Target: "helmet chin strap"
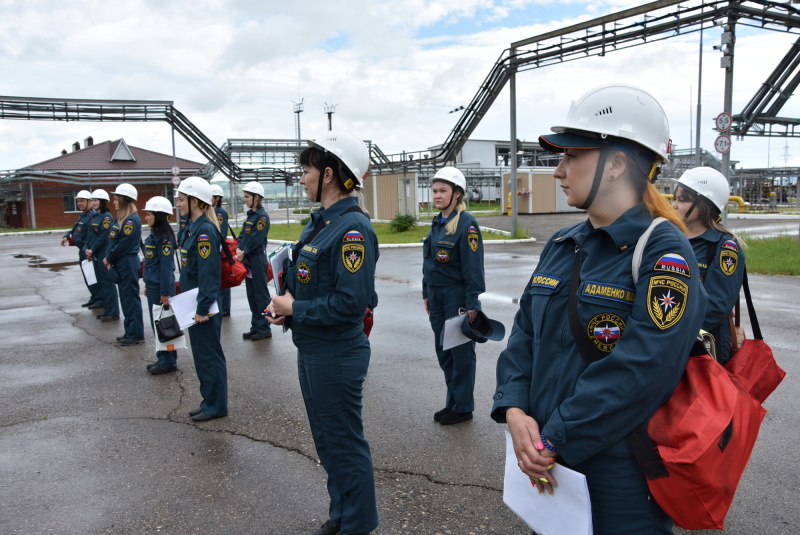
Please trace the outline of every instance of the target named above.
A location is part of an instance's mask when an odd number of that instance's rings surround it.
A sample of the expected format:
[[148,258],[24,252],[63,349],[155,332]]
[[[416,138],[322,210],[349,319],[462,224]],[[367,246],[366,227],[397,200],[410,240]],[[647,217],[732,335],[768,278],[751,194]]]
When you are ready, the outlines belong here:
[[696,196],[689,209],[684,216],[684,221],[688,221],[689,218],[693,211],[696,207],[700,198],[699,196],[700,195]]
[[591,189],[585,201],[579,208],[584,210],[588,210],[595,198],[601,182],[604,169],[607,158],[608,149],[604,147],[601,150],[598,161]]

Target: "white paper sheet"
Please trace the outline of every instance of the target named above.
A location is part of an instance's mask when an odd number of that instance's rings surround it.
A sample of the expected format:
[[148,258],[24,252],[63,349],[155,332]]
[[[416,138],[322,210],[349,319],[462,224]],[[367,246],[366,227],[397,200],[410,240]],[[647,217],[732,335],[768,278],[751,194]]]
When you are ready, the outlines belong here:
[[273,276],[273,282],[276,292],[276,294],[280,292],[280,281],[285,259],[287,259],[290,251],[288,244],[284,243],[283,245],[277,248],[268,255],[268,261],[271,265]]
[[97,280],[95,271],[94,266],[92,261],[85,259],[81,261],[81,268],[85,277],[87,286],[90,286],[97,283]]
[[590,500],[585,476],[557,463],[551,471],[558,484],[552,495],[545,493],[539,495],[535,487],[531,485],[529,477],[521,471],[518,465],[510,432],[506,431],[506,460],[503,497],[505,504],[533,530],[540,535],[592,535],[593,531]]
[[[186,341],[187,334],[182,335],[182,336],[166,342],[160,342],[157,335],[154,335],[155,345],[155,351],[170,351],[187,348]],[[153,320],[171,315],[174,313],[172,307],[161,316],[162,305],[152,305],[153,316]],[[153,324],[153,330],[155,333],[155,327]]]
[[464,321],[467,321],[467,314],[462,314],[460,315],[446,320],[441,336],[441,345],[443,346],[443,350],[447,350],[451,348],[472,341],[462,333],[461,327]]
[[[198,287],[184,292],[170,298],[170,304],[173,311],[182,330],[184,330],[195,324],[194,318],[197,307],[197,298],[199,291]],[[209,316],[219,312],[218,302],[215,301],[209,309]]]

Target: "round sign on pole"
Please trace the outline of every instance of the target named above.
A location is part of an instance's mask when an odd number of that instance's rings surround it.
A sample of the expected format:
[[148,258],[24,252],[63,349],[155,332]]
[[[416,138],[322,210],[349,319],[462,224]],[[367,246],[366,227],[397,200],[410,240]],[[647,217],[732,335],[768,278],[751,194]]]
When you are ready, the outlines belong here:
[[715,141],[714,145],[716,151],[723,154],[728,152],[731,147],[731,140],[729,136],[725,135],[720,135]]
[[720,131],[724,132],[730,129],[732,122],[732,116],[725,112],[718,114],[716,121],[716,128]]
[[172,182],[173,186],[177,187],[180,183],[181,181],[179,177],[177,176],[173,176],[172,178]]
[[180,173],[180,168],[176,166],[171,167],[171,171],[172,175],[178,176]]

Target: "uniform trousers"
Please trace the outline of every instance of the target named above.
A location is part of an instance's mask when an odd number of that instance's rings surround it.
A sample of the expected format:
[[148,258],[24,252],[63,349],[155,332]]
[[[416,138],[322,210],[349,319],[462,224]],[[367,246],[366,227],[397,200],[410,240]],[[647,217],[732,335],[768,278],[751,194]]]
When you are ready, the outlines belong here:
[[124,334],[127,339],[144,339],[143,317],[138,274],[141,261],[137,255],[127,255],[114,265],[119,274],[119,281],[117,285],[119,289],[119,296],[124,318]]
[[600,454],[571,467],[586,476],[592,508],[594,535],[673,535],[673,521],[656,503],[650,495],[643,469],[639,466],[634,457],[619,457]]
[[428,287],[428,299],[429,317],[435,340],[435,348],[439,363],[443,372],[447,389],[445,407],[455,412],[465,413],[474,411],[474,388],[476,376],[476,361],[475,342],[473,341],[445,350],[441,343],[441,335],[445,321],[458,315],[461,309],[465,309],[465,299],[463,286],[459,285],[448,286]]
[[[153,321],[153,305],[161,305],[160,296],[161,298],[160,287],[158,284],[146,284],[148,307],[151,325],[153,328],[153,333],[157,340],[157,336],[155,332],[155,327]],[[177,351],[156,351],[157,364],[165,368],[171,369],[177,367]]]
[[104,307],[104,314],[109,315],[119,315],[120,311],[117,288],[116,284],[112,279],[108,269],[102,262],[103,256],[98,256],[99,260],[94,260],[93,263],[94,264],[101,291],[102,300]]
[[219,305],[221,313],[229,313],[231,309],[231,288],[220,290],[220,296]]
[[262,253],[248,257],[248,261],[251,277],[245,279],[247,297],[251,312],[251,332],[256,333],[266,333],[270,331],[270,324],[263,315],[265,309],[271,300],[268,288],[266,269],[266,255]]
[[224,416],[228,414],[228,395],[226,362],[220,340],[222,317],[220,313],[209,317],[209,321],[202,323],[198,323],[188,328],[190,342],[196,371],[200,384],[200,392],[203,399],[200,406],[204,414],[215,416]]
[[340,339],[332,349],[329,345],[311,350],[298,348],[298,370],[300,384],[317,453],[328,475],[327,487],[330,498],[329,516],[332,521],[341,523],[340,532],[351,534],[369,533],[378,525],[373,465],[369,445],[364,436],[361,410],[363,382],[367,373],[370,357],[370,343],[364,334],[342,345]]

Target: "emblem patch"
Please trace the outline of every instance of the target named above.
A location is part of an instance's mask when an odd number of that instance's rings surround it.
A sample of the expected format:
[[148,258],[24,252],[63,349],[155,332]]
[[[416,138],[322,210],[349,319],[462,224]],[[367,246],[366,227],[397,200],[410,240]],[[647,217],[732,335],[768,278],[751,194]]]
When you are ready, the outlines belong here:
[[181,265],[183,268],[187,267],[188,263],[188,255],[187,250],[183,249],[180,249],[181,257]]
[[172,248],[170,244],[163,244],[161,248],[162,254],[165,256],[170,256],[172,252]]
[[557,288],[562,281],[562,279],[545,275],[540,275],[534,274],[531,279],[530,286],[533,287],[541,287],[553,289]]
[[145,247],[145,258],[150,259],[154,258],[154,246],[148,245],[146,246]]
[[675,253],[668,253],[670,254],[663,255],[656,263],[653,269],[657,271],[666,271],[679,274],[688,277],[690,276],[690,270],[689,265],[683,256]]
[[116,230],[111,230],[109,234],[109,238],[111,239],[115,239],[116,237]]
[[218,215],[217,216],[217,220],[219,225],[222,226],[224,220],[222,215],[220,214]]
[[448,263],[450,258],[448,251],[444,250],[439,250],[436,255],[436,260],[441,263]]
[[209,257],[211,249],[211,244],[210,237],[205,234],[200,234],[197,239],[197,248],[198,252],[203,259],[205,259]]
[[730,276],[736,271],[738,263],[738,254],[729,250],[721,250],[720,255],[720,268],[726,276]]
[[617,315],[608,313],[605,313],[594,316],[590,321],[587,327],[587,333],[592,341],[601,351],[610,352],[613,350],[616,343],[624,331],[625,327],[624,321]]
[[263,231],[266,226],[266,218],[262,217],[257,221],[256,227],[258,231]]
[[477,234],[478,231],[477,231],[476,227],[471,225],[468,229],[468,233],[473,234]]
[[652,320],[661,330],[665,330],[675,325],[681,318],[684,312],[686,300],[688,296],[689,289],[686,283],[674,277],[658,275],[650,278],[647,297],[648,311]]
[[351,230],[346,233],[343,238],[343,242],[364,242],[364,237],[359,231],[355,230]]
[[126,236],[131,234],[133,231],[133,222],[129,220],[124,223],[123,228],[123,232]]
[[[471,233],[472,234],[468,234],[468,240],[470,248],[473,252],[476,252],[478,248],[479,243],[479,239],[477,234]],[[475,227],[470,227],[471,229]]]
[[310,269],[307,263],[301,261],[298,264],[297,269],[297,273],[296,277],[298,281],[303,284],[308,284],[311,280],[311,274]]
[[110,219],[106,218],[105,218],[102,223],[103,228],[105,229],[109,229],[111,225]]
[[739,249],[738,243],[734,240],[727,240],[721,245],[722,249],[725,249],[736,252],[738,253]]
[[355,274],[362,266],[364,261],[365,251],[364,245],[358,244],[347,244],[342,247],[342,258],[343,264],[348,271]]
[[246,222],[244,228],[245,235],[246,234],[250,234],[252,230],[252,222]]

